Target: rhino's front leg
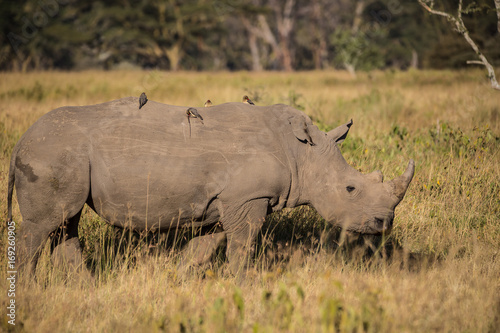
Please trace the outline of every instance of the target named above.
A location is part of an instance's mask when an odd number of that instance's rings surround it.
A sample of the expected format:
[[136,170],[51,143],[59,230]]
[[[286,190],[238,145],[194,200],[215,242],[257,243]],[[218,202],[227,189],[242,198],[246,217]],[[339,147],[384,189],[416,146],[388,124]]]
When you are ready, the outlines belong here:
[[238,209],[230,214],[225,215],[223,223],[223,227],[226,232],[227,242],[227,256],[231,271],[235,275],[244,271],[247,267],[255,251],[254,245],[255,239],[261,228],[268,212],[269,204],[269,199],[258,199],[247,202]]

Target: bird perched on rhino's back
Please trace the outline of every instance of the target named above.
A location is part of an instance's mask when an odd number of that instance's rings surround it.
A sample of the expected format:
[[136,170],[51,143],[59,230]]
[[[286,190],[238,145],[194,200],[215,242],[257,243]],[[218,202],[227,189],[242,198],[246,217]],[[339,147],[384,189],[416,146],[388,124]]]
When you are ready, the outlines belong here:
[[146,104],[148,100],[146,94],[144,92],[140,95],[139,102],[139,109],[140,109]]
[[187,109],[186,112],[188,119],[188,121],[190,117],[195,118],[199,118],[202,124],[204,124],[203,119],[203,118],[195,108],[190,107],[190,108]]
[[205,102],[204,107],[209,107],[213,105],[211,101],[211,99],[210,101],[209,99]]
[[249,104],[251,105],[255,105],[249,98],[246,94],[243,98],[243,103]]

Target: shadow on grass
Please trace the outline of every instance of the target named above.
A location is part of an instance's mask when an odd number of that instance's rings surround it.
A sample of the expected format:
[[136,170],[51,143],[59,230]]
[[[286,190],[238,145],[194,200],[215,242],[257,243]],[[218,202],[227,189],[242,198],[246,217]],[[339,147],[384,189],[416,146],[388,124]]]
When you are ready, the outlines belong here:
[[[404,270],[417,271],[439,262],[443,258],[433,255],[410,253],[393,238],[385,236],[359,235],[348,234],[326,222],[311,207],[299,207],[299,208],[278,212],[268,216],[255,244],[254,267],[259,271],[272,271],[278,269],[282,271],[288,267],[302,266],[307,259],[319,255],[331,256],[332,263],[353,264],[364,269],[377,267],[381,265],[398,265]],[[197,236],[213,232],[217,225],[201,228],[183,228],[159,232],[155,231],[139,232],[110,226],[93,214],[86,214],[80,230],[80,238],[87,267],[96,277],[114,276],[114,270],[132,269],[144,256],[165,258],[164,260],[174,264],[179,261],[182,250],[191,239]],[[203,275],[207,272],[219,275],[228,273],[225,254],[225,244],[222,244],[209,264],[194,270]]]
[[348,233],[337,227],[331,225],[322,219],[316,211],[309,207],[300,207],[289,211],[269,215],[265,225],[257,241],[257,260],[262,268],[271,269],[277,265],[288,265],[301,264],[307,256],[313,255],[324,254],[332,257],[332,260],[347,263],[353,263],[367,268],[379,265],[388,265],[399,264],[403,270],[417,271],[438,263],[445,258],[441,255],[418,253],[411,253],[406,249],[395,239],[387,235],[364,235]]

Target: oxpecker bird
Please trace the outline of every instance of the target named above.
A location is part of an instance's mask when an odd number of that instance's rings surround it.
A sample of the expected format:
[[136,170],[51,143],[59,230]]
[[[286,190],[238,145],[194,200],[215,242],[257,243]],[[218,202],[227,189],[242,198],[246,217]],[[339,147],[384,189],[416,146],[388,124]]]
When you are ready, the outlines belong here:
[[204,105],[205,107],[209,107],[213,105],[212,104],[211,100],[207,100]]
[[189,135],[191,138],[191,129],[190,118],[199,118],[202,124],[204,124],[203,121],[203,117],[198,113],[197,109],[191,107],[186,110],[186,113],[189,125]]
[[255,105],[249,98],[246,94],[243,98],[243,103],[249,104],[251,105]]
[[146,104],[148,100],[146,94],[144,92],[140,95],[139,102],[139,109],[140,109]]
[[195,118],[199,118],[202,124],[204,124],[203,119],[203,117],[198,113],[197,109],[191,107],[189,108],[188,108],[186,112],[188,119],[188,121],[190,117]]

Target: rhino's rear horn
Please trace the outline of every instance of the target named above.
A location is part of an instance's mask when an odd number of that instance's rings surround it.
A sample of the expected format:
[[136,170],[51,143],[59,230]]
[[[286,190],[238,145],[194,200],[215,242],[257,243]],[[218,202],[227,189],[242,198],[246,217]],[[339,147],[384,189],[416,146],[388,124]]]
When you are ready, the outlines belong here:
[[415,168],[415,162],[411,159],[409,163],[405,172],[400,176],[396,178],[389,182],[388,182],[392,188],[392,193],[397,197],[396,204],[397,204],[403,199],[409,185],[413,177]]

